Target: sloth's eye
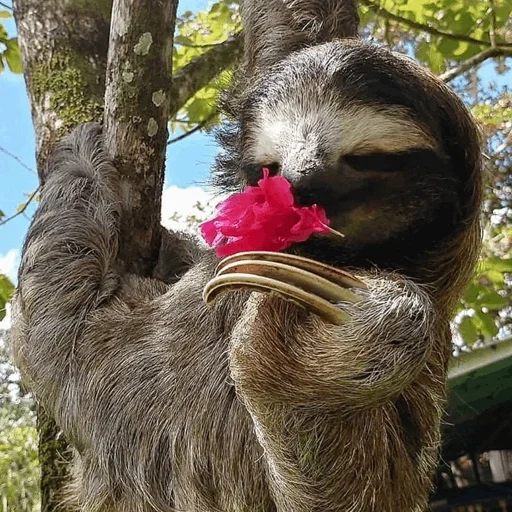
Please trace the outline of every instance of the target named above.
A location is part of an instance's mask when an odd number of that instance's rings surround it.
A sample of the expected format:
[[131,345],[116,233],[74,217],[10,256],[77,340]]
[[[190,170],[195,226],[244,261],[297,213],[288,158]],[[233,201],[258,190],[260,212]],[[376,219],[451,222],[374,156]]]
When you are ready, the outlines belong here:
[[389,172],[396,172],[405,171],[411,168],[425,165],[432,161],[432,158],[440,158],[431,150],[418,149],[404,152],[390,153],[373,153],[361,155],[345,155],[342,160],[354,169],[358,171]]
[[407,153],[372,153],[374,154],[356,155],[346,155],[342,160],[354,169],[358,171],[389,172],[394,172],[402,170],[406,164],[407,157]]

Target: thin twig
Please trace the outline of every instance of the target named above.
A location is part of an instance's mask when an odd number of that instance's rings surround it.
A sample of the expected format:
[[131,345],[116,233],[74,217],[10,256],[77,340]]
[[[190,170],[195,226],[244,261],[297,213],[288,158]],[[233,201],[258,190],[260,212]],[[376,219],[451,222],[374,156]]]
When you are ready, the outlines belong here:
[[0,6],[11,11],[13,10],[12,6],[10,6],[6,4],[5,3],[0,1]]
[[31,194],[30,195],[28,199],[22,207],[14,214],[8,217],[1,221],[0,222],[0,226],[2,226],[11,221],[15,218],[21,215],[23,215],[30,204],[35,198],[37,194],[39,191],[39,187],[37,187],[37,189]]
[[178,42],[174,43],[178,46],[181,46],[189,48],[199,48],[197,49],[205,48],[209,48],[216,47],[222,45],[226,41],[218,41],[220,42],[199,44],[189,43]]
[[497,25],[497,21],[495,7],[494,0],[489,0],[491,20],[490,21],[490,27],[489,36],[490,42],[492,47],[496,47],[496,39]]
[[18,157],[7,150],[1,146],[0,147],[0,151],[4,153],[15,160],[17,162],[24,168],[30,172],[36,175],[35,171],[26,164]]
[[[462,34],[458,34],[446,32],[425,24],[417,22],[405,17],[393,13],[383,8],[379,5],[370,0],[361,0],[361,4],[364,5],[373,11],[378,15],[386,19],[392,20],[410,27],[436,36],[458,41],[462,41],[474,44],[490,47],[491,43],[490,41],[478,39]],[[512,43],[504,42],[506,43],[499,43],[496,47],[512,51]]]
[[217,112],[215,112],[199,123],[193,128],[174,138],[169,140],[167,143],[168,146],[175,143],[180,141],[204,128],[215,116]]
[[197,124],[197,122],[193,121],[188,120],[190,119],[178,118],[175,118],[171,119],[172,124],[173,123],[178,123],[187,125],[192,126],[196,126]]
[[384,38],[388,46],[392,47],[392,42],[390,32],[390,23],[388,19],[385,19],[384,22]]
[[488,59],[504,55],[503,50],[497,47],[489,48],[460,63],[460,64],[439,75],[440,79],[445,82],[448,82],[462,75],[474,67],[482,63]]

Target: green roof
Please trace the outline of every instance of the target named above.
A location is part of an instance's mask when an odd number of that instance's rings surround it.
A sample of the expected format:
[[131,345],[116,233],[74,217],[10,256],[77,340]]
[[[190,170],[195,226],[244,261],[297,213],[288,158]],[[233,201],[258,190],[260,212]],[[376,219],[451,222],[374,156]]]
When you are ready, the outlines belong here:
[[449,406],[450,421],[457,423],[472,418],[494,406],[512,400],[512,337],[500,342],[462,354],[452,360],[449,371],[449,387],[450,391]]
[[452,359],[449,371],[449,395],[448,412],[444,425],[443,457],[447,460],[452,460],[465,453],[476,453],[496,449],[512,449],[512,337],[496,343],[463,354]]

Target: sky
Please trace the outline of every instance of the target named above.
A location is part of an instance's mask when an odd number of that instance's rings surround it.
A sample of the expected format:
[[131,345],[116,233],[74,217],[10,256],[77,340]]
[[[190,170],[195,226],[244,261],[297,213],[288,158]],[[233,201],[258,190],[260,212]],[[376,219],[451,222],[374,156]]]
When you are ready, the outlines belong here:
[[[8,216],[16,212],[16,208],[26,200],[26,195],[37,189],[37,177],[35,173],[35,145],[29,105],[22,76],[5,71],[0,76],[0,209]],[[176,228],[182,225],[175,217],[174,212],[182,212],[184,217],[194,212],[194,205],[199,201],[204,202],[211,197],[200,186],[206,179],[216,151],[215,143],[212,137],[201,133],[196,133],[169,147],[167,154],[166,176],[163,198],[162,222],[168,227]],[[24,237],[35,205],[32,205],[26,212],[5,224],[0,226],[0,273],[6,274],[14,281],[19,260],[19,256]],[[493,71],[493,65],[489,62],[482,67],[481,76],[486,80],[495,80],[499,85],[508,82],[512,85],[512,73],[497,77]],[[196,11],[207,7],[210,0],[180,0],[179,12],[186,10]],[[12,37],[16,34],[13,20],[4,20],[6,28]],[[32,170],[28,170],[14,159],[1,151],[6,149]],[[3,0],[4,3],[10,4],[10,0]]]

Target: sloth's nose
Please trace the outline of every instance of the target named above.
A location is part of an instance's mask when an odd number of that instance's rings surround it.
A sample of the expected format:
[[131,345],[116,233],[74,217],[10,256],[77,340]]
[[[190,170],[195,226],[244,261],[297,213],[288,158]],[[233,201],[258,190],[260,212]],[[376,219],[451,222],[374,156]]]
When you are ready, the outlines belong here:
[[290,181],[294,187],[309,182],[313,176],[318,175],[318,171],[322,169],[323,165],[323,160],[321,152],[316,144],[308,144],[304,142],[294,144],[289,148],[281,163],[279,173]]

